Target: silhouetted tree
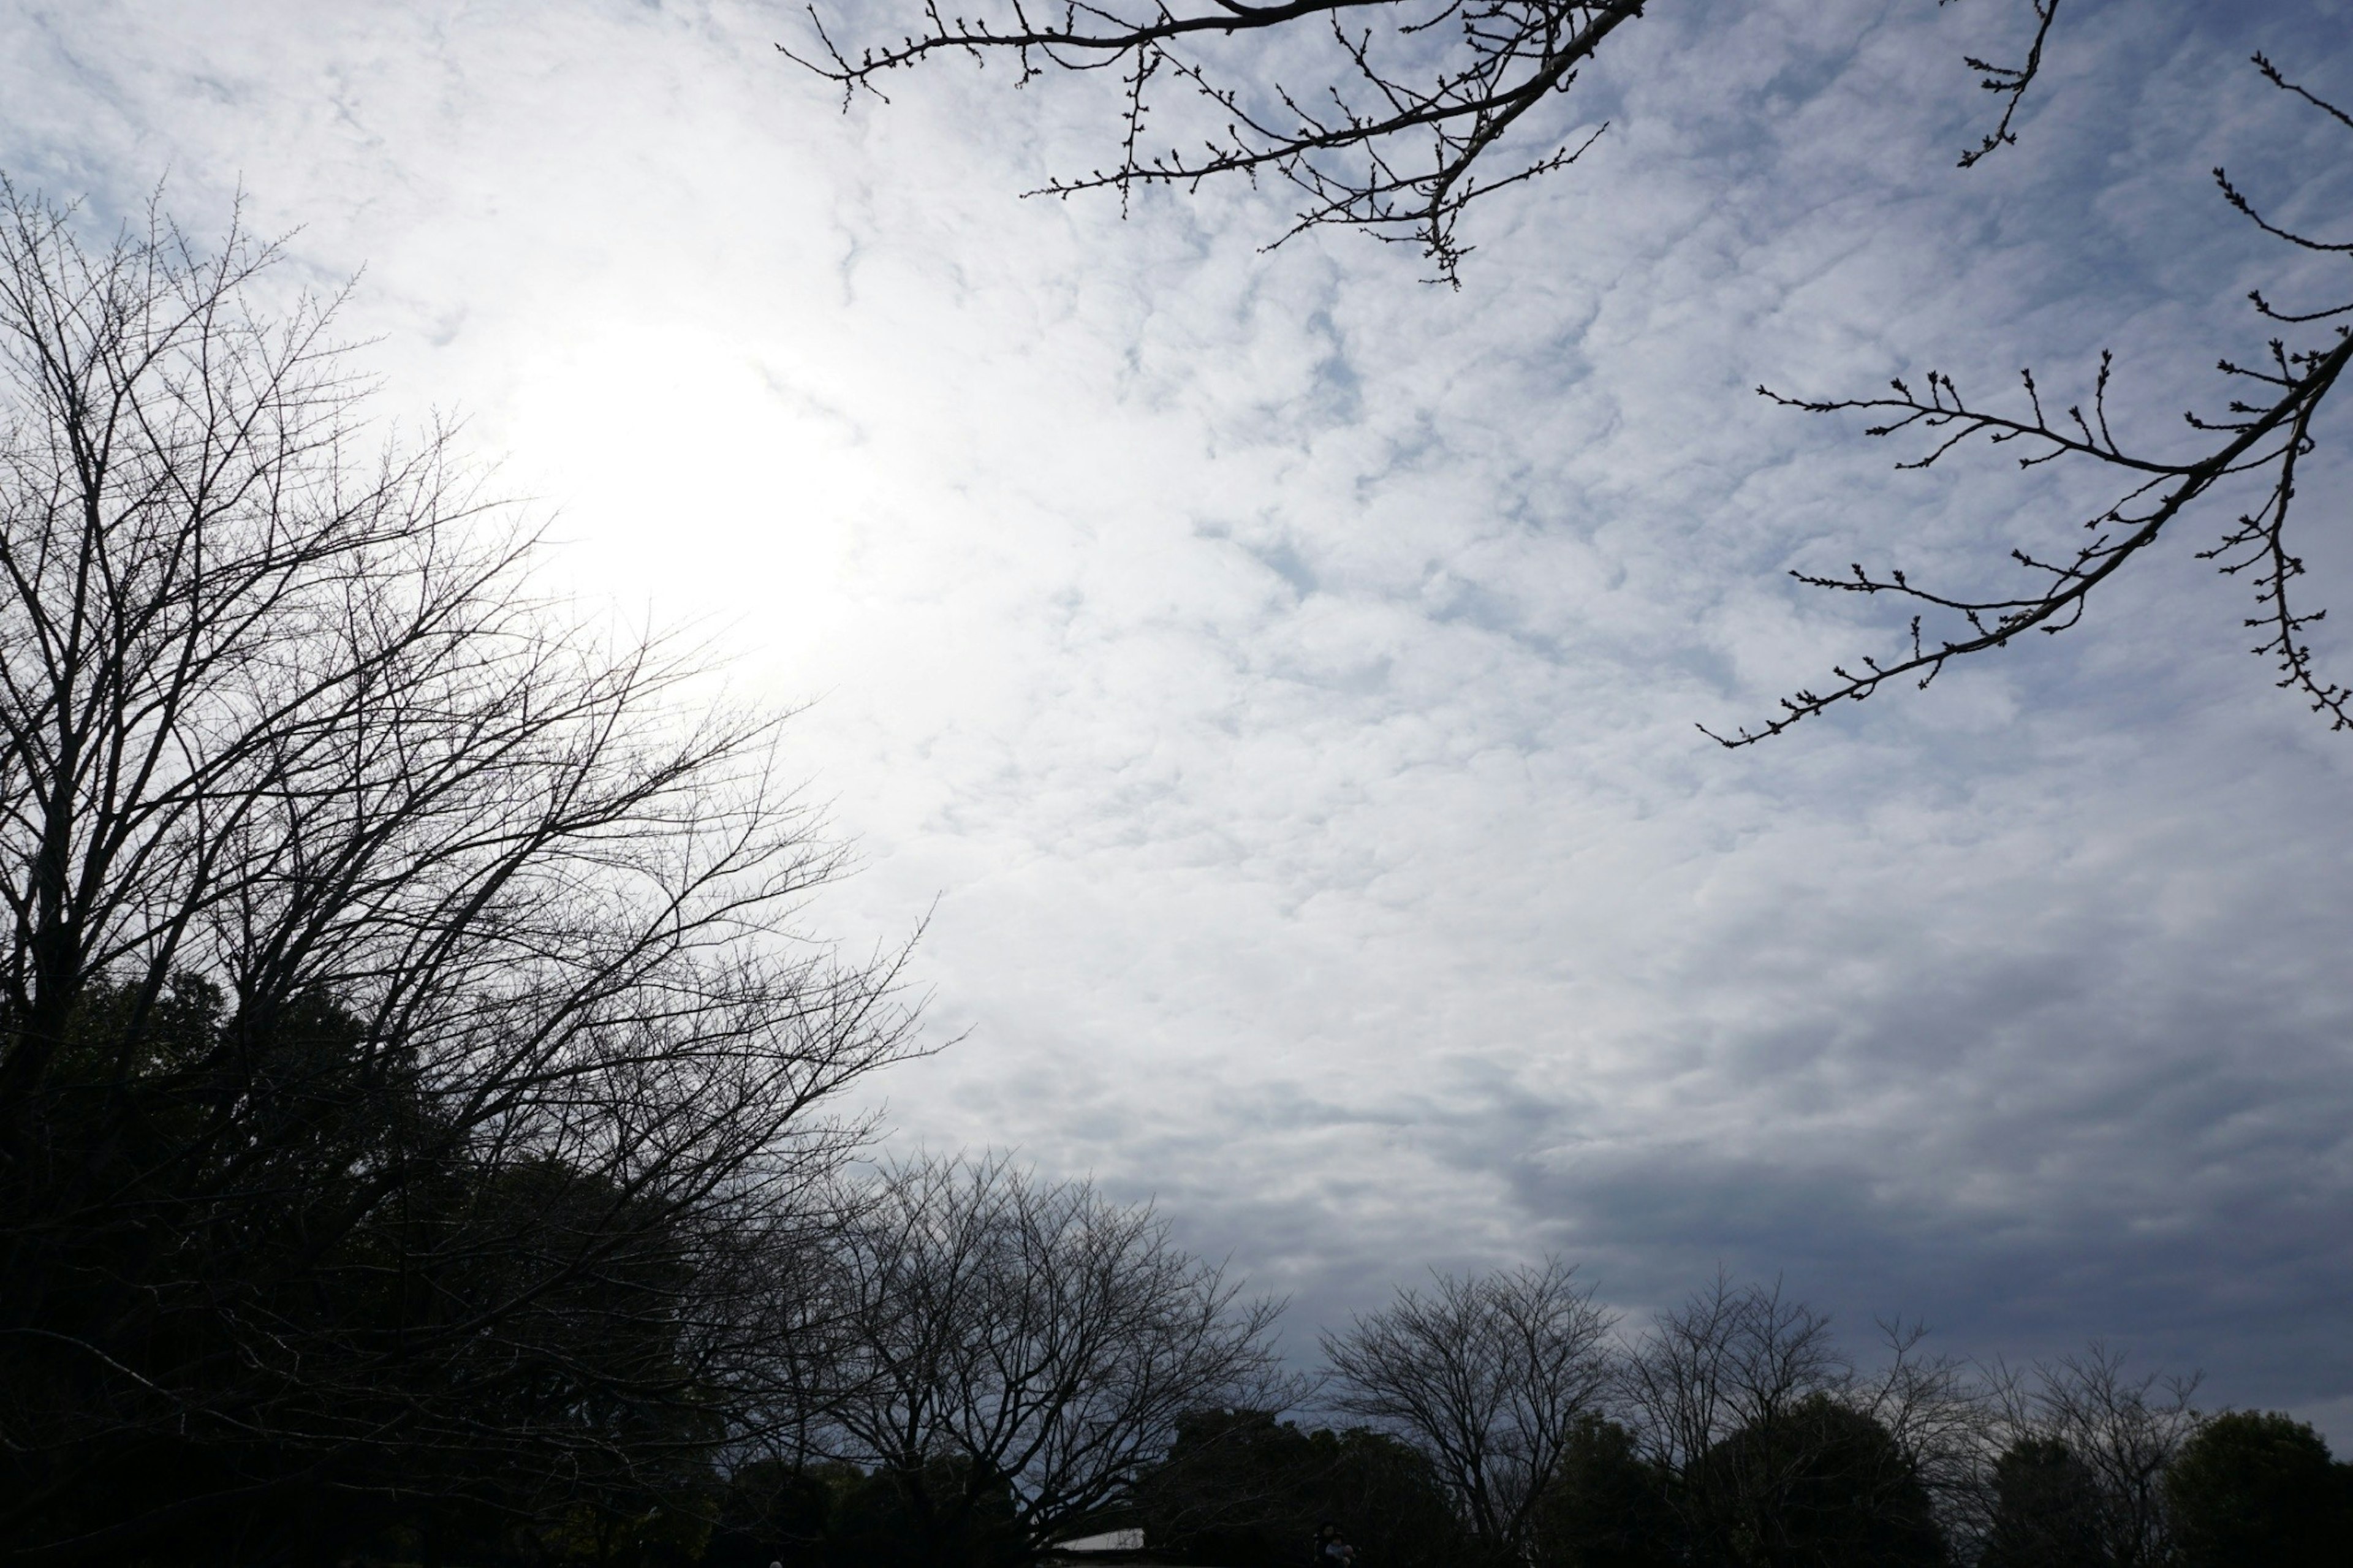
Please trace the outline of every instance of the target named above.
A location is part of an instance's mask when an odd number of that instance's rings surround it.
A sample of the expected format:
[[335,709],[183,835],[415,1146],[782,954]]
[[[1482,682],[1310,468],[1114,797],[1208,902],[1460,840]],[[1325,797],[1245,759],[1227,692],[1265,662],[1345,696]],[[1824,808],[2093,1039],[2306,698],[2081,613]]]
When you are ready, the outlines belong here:
[[[2047,1496],[2062,1507],[2054,1521],[2058,1541],[2074,1541],[2087,1508],[2100,1563],[2110,1568],[2156,1568],[2168,1562],[2171,1547],[2164,1478],[2197,1424],[2189,1402],[2197,1379],[2127,1374],[2124,1354],[2095,1342],[2084,1354],[2039,1364],[2026,1377],[2000,1373],[1998,1392],[2010,1440],[2004,1451],[2044,1473],[2013,1473],[2022,1508],[2036,1486],[2049,1486]],[[2021,1546],[2034,1537],[2022,1518],[2013,1521],[2013,1537]]]
[[2105,1559],[2101,1531],[2101,1509],[2096,1479],[2060,1441],[2026,1436],[2010,1445],[1997,1459],[1992,1474],[1993,1504],[1979,1568],[2103,1568]]
[[1041,1183],[996,1160],[917,1161],[886,1169],[859,1211],[832,1236],[827,1275],[839,1328],[831,1394],[816,1443],[833,1457],[880,1470],[898,1486],[931,1563],[1026,1557],[1116,1512],[1134,1479],[1167,1448],[1187,1412],[1282,1388],[1267,1341],[1279,1306],[1242,1300],[1219,1269],[1178,1249],[1151,1209],[1112,1204],[1086,1183]]
[[815,1568],[824,1562],[839,1492],[864,1479],[853,1466],[829,1464],[803,1465],[765,1457],[737,1463],[723,1485],[704,1559],[710,1568],[764,1568],[771,1562],[786,1562],[797,1568]]
[[[1777,1453],[1761,1442],[1810,1398],[1844,1392],[1853,1373],[1833,1343],[1829,1320],[1805,1304],[1785,1299],[1778,1287],[1738,1286],[1721,1274],[1711,1286],[1656,1320],[1637,1342],[1624,1367],[1620,1398],[1648,1462],[1673,1481],[1671,1491],[1684,1537],[1697,1551],[1723,1552],[1743,1517],[1761,1505],[1751,1494],[1773,1477],[1751,1475],[1746,1455]],[[1742,1449],[1726,1447],[1743,1433],[1750,1439]]]
[[609,647],[536,603],[524,575],[530,542],[471,493],[443,436],[389,449],[361,441],[364,385],[330,338],[332,302],[265,312],[256,285],[275,254],[237,231],[207,249],[157,216],[91,248],[71,214],[0,184],[0,1558],[129,1562],[161,1540],[182,1560],[311,1561],[396,1527],[427,1556],[503,1531],[649,1531],[773,1377],[791,1235],[856,1134],[818,1114],[828,1096],[909,1047],[888,964],[842,965],[788,923],[795,904],[839,864],[773,776],[773,723],[671,709],[689,668],[656,644]]
[[1543,1568],[1676,1568],[1686,1561],[1684,1538],[1670,1497],[1674,1479],[1642,1457],[1631,1433],[1620,1424],[1589,1415],[1577,1422],[1553,1482],[1541,1500],[1535,1516],[1530,1560]]
[[1946,1548],[1926,1489],[1892,1436],[1877,1421],[1823,1393],[1814,1393],[1736,1432],[1706,1453],[1683,1478],[1685,1488],[1709,1500],[1696,1543],[1701,1558],[1749,1568],[1942,1568]]
[[1889,1361],[1874,1374],[1862,1376],[1834,1343],[1829,1319],[1775,1286],[1741,1285],[1722,1276],[1658,1319],[1634,1346],[1621,1374],[1620,1400],[1647,1461],[1666,1478],[1682,1535],[1700,1562],[1810,1562],[1809,1555],[1865,1549],[1896,1554],[1890,1561],[1929,1561],[1942,1552],[1947,1513],[1963,1521],[1974,1510],[1988,1422],[1984,1394],[1952,1361],[1919,1356],[1920,1330],[1887,1326]]
[[2322,1568],[2353,1554],[2353,1467],[2333,1462],[2327,1444],[2312,1426],[2279,1413],[2233,1412],[2206,1420],[2182,1447],[2167,1470],[2164,1486],[2172,1525],[2174,1562],[2180,1568],[2236,1568],[2259,1563],[2272,1568]]
[[1539,1503],[1583,1417],[1595,1409],[1612,1372],[1607,1337],[1613,1320],[1576,1280],[1573,1268],[1555,1258],[1544,1263],[1472,1278],[1436,1276],[1428,1292],[1402,1289],[1393,1304],[1322,1338],[1337,1408],[1376,1421],[1421,1451],[1445,1485],[1475,1542],[1499,1561],[1524,1554]]
[[[773,1561],[796,1568],[916,1568],[934,1556],[908,1505],[907,1492],[890,1476],[837,1461],[797,1463],[764,1458],[736,1467],[724,1485],[703,1562],[710,1568],[764,1568]],[[989,1529],[976,1531],[968,1561],[988,1561],[1005,1546],[1003,1527],[1011,1511],[1009,1494],[1001,1487],[979,1510]],[[936,1478],[933,1490],[954,1487],[955,1477]]]
[[1230,1568],[1304,1568],[1314,1533],[1326,1522],[1339,1525],[1365,1568],[1456,1568],[1475,1551],[1433,1469],[1419,1452],[1393,1437],[1364,1428],[1303,1430],[1269,1412],[1225,1409],[1193,1412],[1181,1420],[1167,1457],[1140,1476],[1132,1497],[1150,1546],[1186,1561]]

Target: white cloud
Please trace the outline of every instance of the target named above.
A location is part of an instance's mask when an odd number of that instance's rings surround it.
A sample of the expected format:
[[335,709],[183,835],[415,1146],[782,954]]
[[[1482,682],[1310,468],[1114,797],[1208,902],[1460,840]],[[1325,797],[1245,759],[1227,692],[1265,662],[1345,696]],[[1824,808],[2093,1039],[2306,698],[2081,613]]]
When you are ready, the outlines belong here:
[[1254,255],[1282,206],[1236,191],[1112,205],[1015,201],[1042,169],[1083,163],[1103,107],[1072,84],[940,69],[847,115],[767,47],[802,25],[788,6],[320,7],[20,5],[0,13],[0,167],[120,211],[169,169],[175,207],[217,214],[236,184],[313,277],[368,267],[348,317],[404,409],[455,405],[513,483],[560,508],[555,573],[592,601],[712,626],[751,688],[797,702],[800,760],[870,862],[825,913],[859,941],[902,930],[940,900],[919,966],[957,1047],[889,1085],[903,1137],[997,1143],[1162,1199],[1189,1237],[1330,1320],[1418,1270],[1567,1246],[1630,1305],[1672,1297],[1717,1262],[1775,1269],[1847,1312],[1922,1312],[1970,1349],[2045,1350],[2104,1332],[2214,1369],[2217,1395],[2343,1414],[2353,1368],[2330,1321],[2352,1279],[2343,742],[2321,735],[2241,649],[2242,593],[2179,551],[2117,590],[2084,629],[1728,757],[1699,740],[1886,633],[1864,606],[1809,598],[1779,574],[1866,556],[1980,575],[2012,538],[2064,535],[2088,493],[2051,474],[1894,475],[1891,450],[1763,405],[1756,380],[1837,393],[1936,363],[1993,392],[2029,357],[2063,383],[2116,342],[2132,416],[2173,420],[2217,352],[2256,343],[2237,298],[2279,259],[2229,228],[2201,170],[2225,153],[2303,199],[2274,146],[2309,131],[2228,62],[2254,40],[2300,46],[2315,79],[2353,83],[2320,3],[2255,25],[2186,6],[2076,6],[2027,145],[1964,177],[1947,167],[1983,110],[1957,57],[1984,48],[1997,9],[1869,3],[1659,8],[1591,86],[1614,129],[1577,168],[1493,207],[1461,296],[1417,286],[1406,258],[1341,239]]

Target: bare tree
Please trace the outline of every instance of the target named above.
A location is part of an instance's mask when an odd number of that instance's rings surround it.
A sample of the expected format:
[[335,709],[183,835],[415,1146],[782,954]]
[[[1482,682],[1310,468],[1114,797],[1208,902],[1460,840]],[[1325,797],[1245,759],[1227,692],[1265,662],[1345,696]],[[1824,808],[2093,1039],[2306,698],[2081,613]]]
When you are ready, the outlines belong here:
[[531,541],[473,492],[444,434],[404,448],[362,439],[364,387],[331,336],[333,300],[264,313],[256,287],[276,253],[236,229],[207,248],[158,216],[92,248],[73,214],[0,184],[0,1556],[124,1561],[160,1535],[201,1529],[245,1562],[320,1551],[393,1520],[433,1529],[470,1510],[525,1521],[673,1488],[729,1429],[735,1394],[763,1376],[775,1235],[857,1136],[820,1113],[828,1096],[911,1047],[892,962],[845,964],[792,924],[797,903],[840,864],[775,773],[773,721],[676,710],[688,663],[658,643],[610,646],[535,602],[523,574]]
[[1975,1425],[1966,1412],[1975,1401],[1956,1363],[1919,1356],[1917,1330],[1890,1330],[1891,1363],[1874,1376],[1862,1376],[1834,1343],[1830,1319],[1775,1286],[1740,1285],[1721,1273],[1712,1285],[1657,1319],[1627,1358],[1619,1395],[1648,1458],[1672,1481],[1670,1495],[1691,1548],[1711,1562],[1804,1562],[1827,1535],[1886,1563],[1940,1559],[1930,1485],[1970,1479]]
[[2171,1560],[2163,1479],[2174,1458],[2197,1428],[2198,1417],[2189,1403],[2199,1378],[2127,1373],[2126,1354],[2095,1342],[2082,1354],[2036,1365],[2021,1375],[1999,1368],[2000,1429],[2012,1447],[2035,1443],[2081,1473],[2088,1484],[2084,1523],[2105,1563],[2118,1568],[2154,1568]]
[[1843,1396],[1853,1382],[1853,1369],[1834,1345],[1830,1320],[1808,1305],[1784,1297],[1780,1286],[1740,1285],[1721,1272],[1708,1289],[1694,1293],[1681,1308],[1662,1313],[1638,1342],[1621,1373],[1620,1396],[1651,1457],[1672,1472],[1687,1472],[1711,1449],[1737,1430],[1782,1420],[1798,1402],[1820,1393]]
[[1554,1257],[1543,1263],[1476,1277],[1435,1276],[1428,1294],[1404,1289],[1393,1304],[1322,1339],[1338,1409],[1374,1420],[1422,1450],[1434,1465],[1476,1541],[1500,1556],[1520,1553],[1530,1537],[1536,1510],[1582,1417],[1596,1410],[1612,1372],[1608,1335],[1615,1320],[1576,1279],[1573,1267]]
[[1857,1372],[1847,1391],[1846,1403],[1887,1431],[1907,1470],[1926,1490],[1949,1539],[1968,1542],[1983,1538],[1991,1508],[1991,1468],[2001,1428],[2000,1398],[1979,1367],[1955,1356],[1923,1352],[1928,1331],[1922,1323],[1888,1320],[1879,1323],[1885,1359],[1875,1368]]
[[1184,1253],[1151,1209],[1111,1203],[1087,1183],[1043,1183],[999,1160],[923,1160],[883,1171],[859,1215],[838,1232],[831,1279],[844,1331],[824,1447],[832,1457],[883,1469],[898,1483],[926,1552],[945,1563],[984,1542],[1026,1556],[1099,1519],[1173,1440],[1179,1417],[1199,1409],[1287,1401],[1269,1342],[1279,1304],[1243,1299],[1219,1268]]

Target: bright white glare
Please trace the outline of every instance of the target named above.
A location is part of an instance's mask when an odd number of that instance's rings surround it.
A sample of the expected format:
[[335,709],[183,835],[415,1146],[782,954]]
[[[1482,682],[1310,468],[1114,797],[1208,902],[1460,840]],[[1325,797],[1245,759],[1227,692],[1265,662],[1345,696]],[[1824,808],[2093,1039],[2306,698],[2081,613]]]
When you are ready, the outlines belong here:
[[519,368],[501,429],[508,473],[525,489],[557,501],[555,532],[569,542],[558,558],[584,594],[649,606],[660,623],[759,620],[762,629],[801,642],[840,608],[852,568],[854,536],[846,521],[871,497],[871,470],[847,422],[817,408],[751,346],[689,324],[604,320],[555,342]]

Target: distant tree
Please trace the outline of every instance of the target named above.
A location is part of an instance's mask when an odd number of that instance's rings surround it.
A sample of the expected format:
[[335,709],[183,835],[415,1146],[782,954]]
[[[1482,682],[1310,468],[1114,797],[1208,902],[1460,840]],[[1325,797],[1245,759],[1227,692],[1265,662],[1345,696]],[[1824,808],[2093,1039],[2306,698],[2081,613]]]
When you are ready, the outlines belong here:
[[[2127,1374],[2125,1354],[2095,1342],[2084,1353],[2037,1365],[2025,1376],[2000,1372],[1999,1389],[2007,1454],[2018,1456],[2011,1477],[2021,1508],[2031,1500],[2059,1509],[2051,1537],[2062,1544],[2077,1540],[2085,1510],[2097,1542],[2098,1561],[2108,1568],[2159,1568],[2169,1562],[2172,1546],[2165,1493],[2166,1475],[2198,1424],[2189,1402],[2198,1379]],[[2011,1539],[2021,1547],[2042,1537],[2021,1519]]]
[[1140,1477],[1132,1497],[1149,1546],[1185,1561],[1229,1568],[1303,1568],[1313,1534],[1326,1522],[1340,1526],[1364,1568],[1458,1568],[1472,1547],[1435,1472],[1420,1453],[1395,1438],[1364,1428],[1305,1430],[1266,1411],[1206,1409],[1183,1417],[1167,1456]]
[[1965,1513],[1976,1487],[1974,1470],[1985,1425],[1983,1397],[1951,1362],[1918,1356],[1919,1330],[1889,1329],[1889,1363],[1873,1376],[1862,1376],[1833,1342],[1830,1319],[1774,1286],[1742,1285],[1724,1275],[1652,1322],[1624,1365],[1620,1399],[1648,1462],[1667,1477],[1681,1533],[1700,1561],[1740,1563],[1870,1560],[1873,1552],[1902,1563],[1942,1560],[1946,1512]]
[[[1442,279],[1460,287],[1460,221],[1472,205],[1574,163],[1608,128],[1563,117],[1581,74],[1646,16],[1644,0],[1302,0],[1255,6],[1221,0],[1108,0],[1040,7],[1008,0],[954,15],[931,3],[897,42],[843,49],[818,25],[815,50],[790,56],[854,94],[938,56],[1011,57],[1023,84],[1052,72],[1116,71],[1122,87],[1112,160],[1082,175],[1051,177],[1038,194],[1197,187],[1222,176],[1287,182],[1302,202],[1282,240],[1314,228],[1345,226],[1418,247]],[[1775,718],[1714,737],[1732,747],[1752,743],[1895,679],[1926,687],[1951,662],[1989,653],[2031,632],[2056,633],[2076,625],[2097,589],[2204,503],[2253,483],[2254,503],[2198,553],[2254,584],[2256,651],[2335,730],[2353,726],[2353,690],[2318,670],[2306,637],[2322,615],[2292,596],[2305,566],[2290,541],[2290,509],[2317,439],[2317,416],[2353,355],[2353,336],[2319,325],[2353,310],[2340,297],[2276,308],[2256,295],[2269,346],[2220,356],[2236,396],[2190,424],[2209,439],[2182,457],[2144,437],[2127,447],[2107,418],[2110,361],[2104,355],[2087,398],[2050,402],[2030,374],[2012,414],[1968,400],[1951,378],[1932,371],[1918,388],[1898,380],[1892,397],[1776,400],[1811,412],[1862,412],[1873,435],[1924,434],[1927,450],[1904,468],[1927,468],[1974,435],[2015,447],[2023,467],[2056,462],[2110,470],[2120,492],[2084,524],[2090,539],[2063,551],[2012,550],[2025,580],[2019,587],[1946,589],[1892,567],[1796,576],[1817,587],[1888,598],[1914,613],[1906,638],[1889,654],[1833,669],[1830,684],[1789,695]],[[2062,0],[2022,0],[2010,65],[1967,56],[2000,117],[1958,159],[1964,169],[2019,142],[2018,115],[2042,72]],[[2307,236],[2271,223],[2218,168],[2223,198],[2268,234],[2307,253],[2353,254],[2353,239]],[[2274,84],[2353,131],[2353,118],[2257,56],[2254,64]]]
[[1999,1398],[1979,1368],[1952,1356],[1923,1352],[1926,1327],[1891,1319],[1878,1323],[1883,1354],[1873,1368],[1856,1373],[1841,1402],[1879,1425],[1894,1443],[1909,1472],[1927,1494],[1939,1528],[1952,1552],[1965,1559],[1988,1529],[1991,1509],[1990,1463],[2003,1441]]
[[2174,1563],[2180,1568],[2238,1568],[2259,1563],[2269,1568],[2315,1568],[2343,1563],[2353,1552],[2353,1467],[2333,1462],[2327,1444],[2312,1426],[2280,1413],[2233,1412],[2203,1421],[2167,1469],[2164,1487],[2173,1531]]
[[1739,1429],[1704,1454],[1683,1478],[1686,1487],[1711,1499],[1701,1553],[1742,1568],[1942,1568],[1947,1550],[1928,1493],[1899,1446],[1881,1424],[1825,1393],[1812,1393],[1770,1416]]
[[[1751,1474],[1744,1457],[1768,1452],[1761,1439],[1789,1421],[1806,1400],[1845,1391],[1853,1371],[1835,1347],[1829,1320],[1802,1302],[1787,1300],[1778,1287],[1741,1286],[1721,1274],[1710,1287],[1659,1316],[1636,1343],[1623,1368],[1620,1401],[1630,1418],[1646,1460],[1673,1481],[1671,1492],[1684,1536],[1700,1553],[1725,1554],[1744,1517],[1762,1505],[1752,1494],[1774,1478]],[[1725,1447],[1745,1433],[1750,1440],[1739,1450]]]
[[784,1562],[797,1568],[819,1568],[825,1562],[839,1494],[865,1479],[854,1467],[832,1464],[798,1464],[765,1457],[736,1463],[724,1478],[703,1560],[709,1568],[765,1568],[772,1562]]
[[1308,1538],[1319,1522],[1308,1494],[1324,1478],[1314,1441],[1297,1426],[1266,1410],[1203,1408],[1179,1415],[1167,1453],[1139,1474],[1129,1494],[1149,1546],[1198,1563],[1230,1563],[1235,1568],[1297,1568]]
[[1573,1267],[1556,1259],[1473,1278],[1437,1276],[1428,1292],[1402,1289],[1393,1304],[1322,1338],[1337,1409],[1371,1419],[1420,1450],[1446,1487],[1475,1542],[1500,1562],[1525,1553],[1536,1510],[1585,1415],[1595,1410],[1610,1380],[1612,1366],[1608,1334],[1614,1320],[1576,1279]]
[[1113,1204],[1086,1183],[1041,1183],[999,1160],[918,1160],[886,1169],[856,1214],[833,1235],[827,1275],[839,1328],[831,1395],[812,1443],[831,1457],[878,1470],[897,1487],[928,1563],[1022,1558],[1119,1514],[1131,1484],[1169,1447],[1186,1413],[1283,1389],[1268,1341],[1279,1306],[1243,1300],[1219,1269],[1183,1252],[1150,1209]]
[[614,644],[554,615],[529,585],[530,538],[473,494],[445,436],[389,447],[363,437],[365,384],[332,340],[332,303],[264,308],[272,250],[236,231],[206,247],[159,215],[94,245],[75,215],[0,183],[0,1560],[314,1562],[396,1531],[430,1562],[457,1543],[649,1528],[656,1507],[686,1496],[774,1377],[791,1234],[858,1134],[822,1114],[831,1096],[911,1047],[889,963],[845,965],[792,922],[795,907],[840,863],[775,776],[773,721],[676,709],[690,666],[657,643]]
[[1643,1458],[1632,1434],[1623,1426],[1596,1415],[1577,1421],[1557,1472],[1537,1509],[1530,1561],[1540,1568],[1677,1568],[1686,1561],[1683,1533],[1670,1497],[1674,1479]]
[[1993,1505],[1978,1568],[2104,1568],[2106,1559],[2101,1528],[2102,1510],[2096,1478],[2060,1441],[2025,1436],[2011,1444],[1997,1459],[1992,1472]]
[[[709,1568],[763,1568],[774,1562],[794,1568],[920,1568],[936,1558],[909,1507],[907,1493],[891,1476],[837,1461],[794,1462],[763,1458],[734,1468],[723,1487],[702,1561]],[[976,1563],[1008,1560],[1005,1525],[1011,1513],[1010,1490],[1001,1486],[979,1506],[980,1527],[969,1533],[965,1561]],[[934,1492],[954,1488],[959,1478],[945,1474],[933,1479]]]

